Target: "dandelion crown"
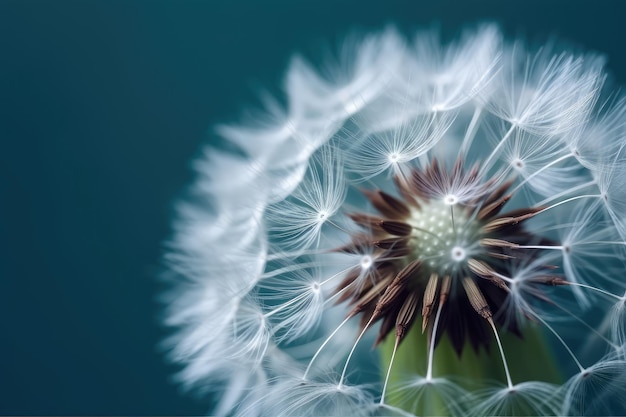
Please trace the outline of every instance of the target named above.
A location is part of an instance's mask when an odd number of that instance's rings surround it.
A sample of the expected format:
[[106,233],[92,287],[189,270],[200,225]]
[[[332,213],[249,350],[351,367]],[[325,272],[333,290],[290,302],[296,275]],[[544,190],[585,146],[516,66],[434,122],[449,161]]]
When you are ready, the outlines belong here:
[[423,32],[408,42],[393,29],[346,43],[337,61],[318,72],[301,58],[293,58],[286,75],[284,105],[266,99],[266,108],[242,125],[219,126],[220,141],[197,164],[199,176],[188,200],[180,203],[168,261],[172,286],[166,297],[166,324],[176,329],[166,342],[172,359],[184,366],[178,377],[185,386],[215,395],[213,414],[229,416],[503,415],[624,414],[626,389],[626,150],[626,104],[619,95],[607,93],[602,59],[596,55],[564,52],[547,47],[531,52],[521,43],[505,43],[496,28],[487,26],[465,34],[458,42],[442,46],[433,34]]

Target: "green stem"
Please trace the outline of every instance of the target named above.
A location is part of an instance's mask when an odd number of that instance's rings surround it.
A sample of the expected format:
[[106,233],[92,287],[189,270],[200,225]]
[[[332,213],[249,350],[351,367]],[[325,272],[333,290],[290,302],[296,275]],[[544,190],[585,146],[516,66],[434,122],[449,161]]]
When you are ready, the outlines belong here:
[[[386,403],[404,409],[417,415],[450,415],[453,411],[440,396],[424,394],[418,401],[414,398],[407,398],[394,389],[412,377],[425,376],[427,371],[428,353],[426,335],[422,335],[418,325],[415,325],[398,348],[389,380],[389,389],[385,399]],[[433,363],[433,378],[444,377],[462,381],[472,384],[463,387],[471,391],[481,387],[485,382],[494,381],[506,382],[502,361],[494,339],[490,345],[490,352],[481,349],[477,354],[467,343],[460,358],[445,334],[435,349]],[[514,384],[532,380],[556,383],[562,383],[562,378],[549,347],[540,328],[535,325],[528,325],[524,332],[523,339],[509,333],[500,334],[509,365],[509,369]],[[395,341],[392,333],[380,346],[382,365],[385,373],[388,368]]]

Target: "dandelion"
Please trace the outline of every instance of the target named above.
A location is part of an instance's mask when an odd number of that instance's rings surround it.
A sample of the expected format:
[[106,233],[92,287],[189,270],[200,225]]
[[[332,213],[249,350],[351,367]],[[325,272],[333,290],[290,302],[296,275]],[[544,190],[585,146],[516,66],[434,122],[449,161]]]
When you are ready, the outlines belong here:
[[166,293],[166,324],[177,329],[166,342],[172,360],[183,366],[178,378],[188,388],[216,396],[214,414],[228,416],[500,415],[623,414],[626,391],[626,286],[624,257],[626,246],[626,103],[616,95],[607,97],[602,57],[558,50],[551,46],[533,52],[520,43],[505,43],[496,28],[487,26],[466,33],[457,44],[442,45],[432,33],[421,33],[409,42],[393,29],[347,44],[337,59],[320,74],[300,56],[292,61],[286,76],[284,105],[267,99],[267,108],[241,125],[217,128],[222,141],[210,147],[197,166],[200,175],[188,201],[181,203],[169,252],[171,290]]

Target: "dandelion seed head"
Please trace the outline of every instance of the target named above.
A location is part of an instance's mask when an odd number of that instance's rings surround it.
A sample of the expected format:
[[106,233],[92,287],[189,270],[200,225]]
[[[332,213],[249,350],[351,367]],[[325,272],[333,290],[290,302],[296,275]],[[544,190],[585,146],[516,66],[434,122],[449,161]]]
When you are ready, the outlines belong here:
[[[488,25],[464,34],[458,42],[443,46],[434,33],[420,33],[410,41],[391,28],[362,39],[350,38],[333,61],[317,69],[302,57],[293,58],[285,76],[284,100],[264,99],[266,109],[244,124],[219,126],[216,132],[228,146],[210,146],[195,166],[200,174],[188,200],[179,205],[174,235],[166,256],[172,288],[163,298],[167,305],[166,324],[177,330],[165,343],[173,360],[183,366],[179,379],[188,387],[216,392],[221,399],[214,410],[220,415],[254,416],[416,414],[488,415],[577,413],[605,409],[596,405],[626,395],[622,376],[626,357],[626,287],[623,257],[626,246],[626,99],[603,99],[605,80],[602,56],[560,51],[552,44],[537,51],[503,40],[497,28]],[[510,335],[519,346],[527,343],[538,326],[568,364],[568,382],[559,386],[542,379],[523,380],[511,365],[514,360],[539,361],[530,348],[520,360],[503,340]],[[446,360],[468,369],[436,366],[437,359],[447,348],[453,355]],[[466,355],[487,356],[488,365],[468,364],[461,362]],[[418,336],[425,350],[406,361],[406,349],[414,349]],[[593,354],[585,347],[592,343],[602,345],[607,355]],[[501,386],[482,376],[498,368]],[[378,367],[376,355],[387,355],[388,363]],[[475,378],[456,378],[473,369]]]
[[434,201],[421,205],[420,210],[413,210],[410,217],[405,221],[414,228],[410,235],[415,241],[412,252],[414,258],[434,257],[435,261],[432,263],[440,266],[436,272],[444,272],[445,268],[441,268],[442,265],[451,262],[457,263],[464,260],[469,250],[466,238],[476,233],[477,225],[468,219],[467,213],[463,210],[456,210],[456,216],[452,216],[448,206],[453,206],[459,201],[454,195],[446,195],[442,202]]

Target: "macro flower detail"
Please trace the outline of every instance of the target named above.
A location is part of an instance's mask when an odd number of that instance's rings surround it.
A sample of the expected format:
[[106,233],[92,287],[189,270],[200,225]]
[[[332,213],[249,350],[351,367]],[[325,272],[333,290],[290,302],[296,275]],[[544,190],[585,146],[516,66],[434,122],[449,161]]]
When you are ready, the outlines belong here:
[[180,205],[167,255],[169,290],[164,294],[165,324],[175,329],[165,343],[171,359],[182,367],[177,379],[186,387],[210,398],[212,414],[227,416],[506,415],[589,415],[626,413],[622,399],[626,393],[626,151],[626,101],[609,91],[601,56],[556,50],[552,45],[532,52],[519,42],[506,43],[493,25],[466,32],[458,42],[443,46],[433,33],[420,33],[409,41],[392,28],[362,39],[351,38],[337,58],[318,72],[300,56],[293,59],[286,73],[283,98],[264,100],[264,109],[238,124],[217,127],[217,138],[196,164],[198,179]]
[[[394,327],[399,344],[414,320],[421,304],[422,331],[429,327],[429,338],[439,338],[446,328],[455,350],[461,355],[466,336],[475,349],[489,344],[479,316],[495,330],[493,312],[503,311],[512,280],[507,274],[507,269],[538,258],[537,253],[547,241],[524,230],[523,222],[541,212],[541,208],[527,208],[501,214],[500,211],[513,196],[506,193],[513,181],[508,181],[496,187],[493,181],[478,184],[478,166],[465,173],[460,158],[449,173],[434,159],[424,171],[414,170],[409,178],[394,177],[401,200],[381,190],[364,192],[380,217],[362,213],[348,214],[354,222],[365,229],[364,233],[357,233],[343,250],[353,254],[363,250],[377,252],[377,262],[363,278],[358,267],[348,274],[337,290],[341,301],[350,298],[354,308],[348,315],[362,314],[362,329],[381,319],[382,323],[376,343],[381,342]],[[529,283],[549,285],[566,284],[562,277],[550,274],[550,267],[546,264]],[[519,335],[515,318],[508,319],[501,314],[494,318]],[[443,308],[450,297],[451,308]],[[473,320],[472,309],[477,315]],[[360,285],[357,280],[366,280]]]

